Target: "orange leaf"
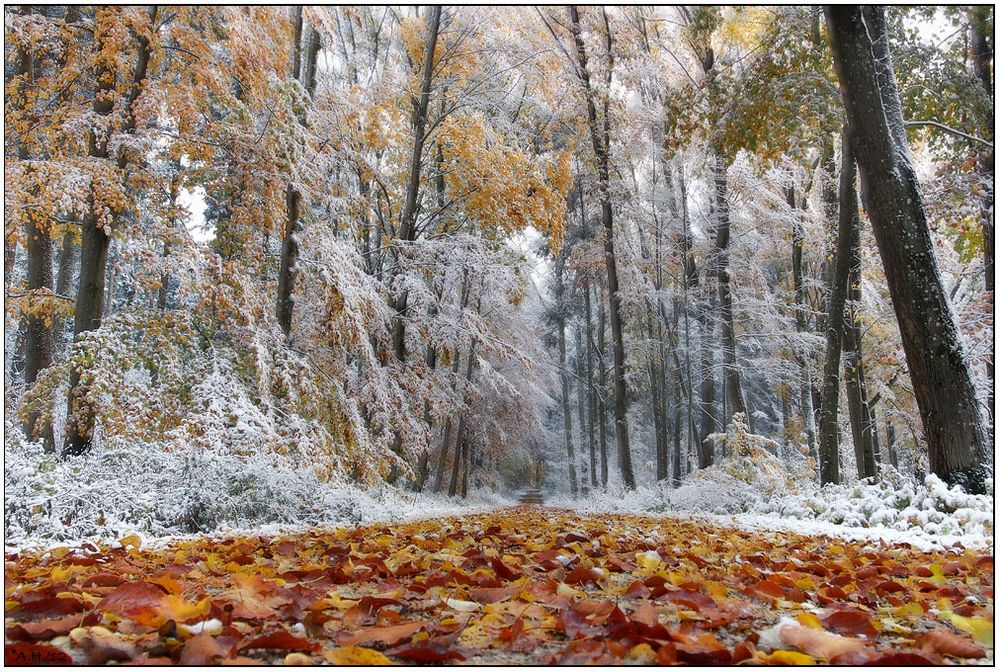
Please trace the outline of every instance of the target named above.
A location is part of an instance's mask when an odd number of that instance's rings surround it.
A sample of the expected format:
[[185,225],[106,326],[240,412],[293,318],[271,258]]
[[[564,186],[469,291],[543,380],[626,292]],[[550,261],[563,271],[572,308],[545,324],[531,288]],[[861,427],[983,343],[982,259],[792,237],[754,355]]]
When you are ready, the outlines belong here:
[[957,658],[981,658],[985,656],[984,650],[969,639],[945,630],[939,629],[919,635],[915,640],[916,645],[922,649]]
[[859,640],[844,637],[834,634],[805,627],[795,624],[788,624],[781,627],[778,631],[779,637],[786,643],[814,657],[829,660],[839,655],[852,651],[857,651],[864,648],[864,644]]

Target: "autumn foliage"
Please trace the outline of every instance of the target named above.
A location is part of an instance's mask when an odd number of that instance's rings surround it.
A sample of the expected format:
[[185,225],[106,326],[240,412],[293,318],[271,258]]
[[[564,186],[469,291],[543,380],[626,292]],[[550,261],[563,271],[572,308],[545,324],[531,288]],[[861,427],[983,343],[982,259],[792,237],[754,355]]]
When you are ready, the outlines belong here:
[[204,664],[262,662],[360,664],[408,663],[727,664],[753,662],[775,664],[929,664],[978,660],[992,650],[993,557],[958,545],[943,551],[921,552],[906,546],[732,529],[706,522],[610,515],[581,516],[557,509],[520,508],[460,517],[353,529],[319,530],[283,537],[256,536],[186,541],[141,548],[137,536],[107,546],[60,547],[44,553],[8,554],[5,559],[7,661],[44,660],[98,664],[109,662]]

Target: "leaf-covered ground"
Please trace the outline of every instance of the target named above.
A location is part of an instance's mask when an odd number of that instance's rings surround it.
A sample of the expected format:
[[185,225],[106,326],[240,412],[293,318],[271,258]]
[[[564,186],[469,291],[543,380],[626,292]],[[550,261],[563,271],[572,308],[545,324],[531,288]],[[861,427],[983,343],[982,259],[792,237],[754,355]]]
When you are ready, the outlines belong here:
[[5,559],[5,658],[8,663],[104,663],[112,661],[195,664],[264,662],[361,664],[399,662],[514,663],[838,663],[915,664],[990,661],[993,656],[993,558],[982,551],[957,547],[941,552],[923,552],[906,547],[730,529],[699,521],[620,515],[583,516],[552,508],[522,507],[481,514],[355,529],[317,530],[294,536],[194,540],[142,549],[135,537],[110,547],[59,548],[41,555],[9,553]]

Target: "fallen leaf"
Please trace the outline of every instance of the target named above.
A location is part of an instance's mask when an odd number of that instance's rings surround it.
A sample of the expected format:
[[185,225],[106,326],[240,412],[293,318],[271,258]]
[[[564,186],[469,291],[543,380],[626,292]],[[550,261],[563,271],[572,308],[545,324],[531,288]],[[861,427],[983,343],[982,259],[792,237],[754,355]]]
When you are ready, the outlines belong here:
[[828,660],[844,653],[864,649],[864,644],[859,640],[853,639],[830,633],[792,624],[788,624],[779,628],[778,634],[782,641],[816,658]]
[[378,665],[389,665],[393,662],[382,653],[373,649],[357,646],[350,646],[330,650],[325,653],[324,657],[326,661],[334,665],[348,665],[355,666]]
[[916,646],[922,649],[957,658],[981,658],[985,656],[984,650],[968,639],[947,631],[939,629],[919,635],[915,639]]

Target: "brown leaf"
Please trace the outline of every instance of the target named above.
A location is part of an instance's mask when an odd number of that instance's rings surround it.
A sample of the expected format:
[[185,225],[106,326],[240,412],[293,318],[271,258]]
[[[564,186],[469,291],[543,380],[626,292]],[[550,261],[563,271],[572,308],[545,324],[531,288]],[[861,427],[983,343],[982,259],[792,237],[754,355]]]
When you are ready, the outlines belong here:
[[103,665],[110,661],[126,661],[135,658],[139,652],[137,646],[132,642],[121,637],[103,627],[94,626],[79,634],[74,633],[70,636],[74,638],[87,655],[87,661],[89,665]]
[[217,663],[219,659],[231,657],[232,649],[231,645],[206,633],[202,633],[191,638],[185,645],[178,660],[181,665],[211,665]]
[[814,657],[829,660],[842,654],[863,649],[864,645],[860,640],[848,638],[823,631],[792,624],[781,626],[778,632],[780,638],[786,643]]
[[248,649],[272,649],[288,651],[300,651],[315,652],[321,649],[320,645],[294,635],[285,630],[276,630],[244,642],[237,647],[237,651],[241,652]]
[[24,602],[5,612],[5,618],[28,619],[33,620],[65,616],[76,614],[87,609],[88,605],[79,599],[74,597],[63,596],[65,597],[44,597]]
[[524,575],[507,566],[499,557],[491,557],[490,561],[495,574],[499,578],[506,581],[511,581],[519,578]]
[[89,621],[93,623],[97,623],[97,615],[90,615],[86,617],[76,614],[57,619],[46,620],[32,623],[13,624],[6,629],[6,636],[11,640],[45,641],[67,634],[74,629]]
[[395,646],[428,625],[431,621],[423,620],[419,621],[401,623],[396,625],[367,628],[353,633],[340,632],[337,636],[339,645],[345,647],[378,643],[382,643],[386,646]]
[[419,642],[406,644],[387,650],[388,655],[421,663],[437,663],[449,660],[465,660],[466,656],[460,650],[451,648],[450,643],[439,641],[443,638],[429,638]]
[[854,635],[863,635],[870,639],[876,637],[878,633],[869,615],[865,612],[853,609],[841,609],[832,612],[821,620],[828,631],[841,634]]
[[981,658],[985,656],[985,651],[970,639],[942,629],[938,629],[918,636],[915,640],[915,645],[924,650],[957,658]]

